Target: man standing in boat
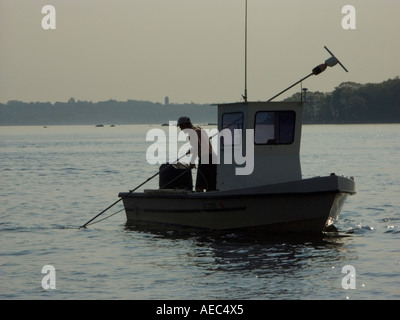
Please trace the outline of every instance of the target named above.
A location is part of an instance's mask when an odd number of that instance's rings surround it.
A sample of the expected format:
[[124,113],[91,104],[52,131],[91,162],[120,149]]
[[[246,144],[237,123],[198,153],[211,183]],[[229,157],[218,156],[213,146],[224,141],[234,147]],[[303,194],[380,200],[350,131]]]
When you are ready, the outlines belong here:
[[208,136],[206,132],[202,128],[198,126],[194,126],[191,122],[190,117],[183,116],[178,119],[177,126],[179,126],[181,130],[185,132],[190,132],[187,130],[192,130],[196,133],[197,137],[197,146],[195,141],[190,141],[192,148],[192,153],[191,168],[195,167],[194,162],[197,156],[199,159],[199,165],[198,163],[196,182],[195,188],[197,192],[210,191],[216,191],[216,155],[213,150]]

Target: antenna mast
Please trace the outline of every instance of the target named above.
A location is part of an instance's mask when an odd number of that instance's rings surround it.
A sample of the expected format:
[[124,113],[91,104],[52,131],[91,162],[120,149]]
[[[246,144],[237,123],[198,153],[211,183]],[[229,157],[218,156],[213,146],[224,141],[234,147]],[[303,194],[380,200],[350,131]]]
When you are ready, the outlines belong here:
[[245,85],[243,98],[246,103],[247,101],[247,0],[245,0]]

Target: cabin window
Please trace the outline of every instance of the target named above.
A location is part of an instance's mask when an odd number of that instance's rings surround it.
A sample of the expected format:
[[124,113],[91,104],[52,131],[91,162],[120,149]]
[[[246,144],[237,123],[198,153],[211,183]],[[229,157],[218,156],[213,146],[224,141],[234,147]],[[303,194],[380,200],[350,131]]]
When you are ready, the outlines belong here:
[[255,123],[254,140],[255,144],[289,144],[293,143],[294,139],[295,123],[295,111],[261,111],[256,113],[255,118]]
[[238,129],[242,130],[243,128],[243,121],[244,117],[242,112],[236,112],[232,113],[224,113],[222,116],[222,130],[226,129],[230,130],[230,137],[232,138],[224,138],[223,141],[223,145],[236,145],[241,144],[242,139],[242,135],[238,136],[237,133],[235,137],[234,132],[234,130]]

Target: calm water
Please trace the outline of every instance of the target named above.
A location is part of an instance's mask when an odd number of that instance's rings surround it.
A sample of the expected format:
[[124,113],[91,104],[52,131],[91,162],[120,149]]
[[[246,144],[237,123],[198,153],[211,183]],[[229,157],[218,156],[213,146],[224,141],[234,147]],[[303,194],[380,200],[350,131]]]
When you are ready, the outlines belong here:
[[[339,233],[311,239],[299,238],[256,238],[237,233],[225,234],[184,234],[175,232],[171,229],[152,231],[126,228],[124,211],[108,219],[82,230],[77,228],[116,200],[118,192],[134,188],[159,169],[146,163],[145,152],[150,143],[145,141],[146,132],[153,127],[136,125],[98,128],[92,126],[38,127],[0,127],[0,299],[400,299],[400,169],[400,125],[304,126],[301,158],[304,177],[328,175],[333,172],[339,175],[353,176],[357,184],[357,195],[349,198],[336,225]],[[56,290],[44,290],[41,285],[44,275],[41,271],[44,265],[53,265],[56,271]],[[356,273],[356,289],[342,289],[342,268],[345,264],[354,266]],[[159,180],[155,179],[142,188],[156,188]],[[106,213],[111,214],[123,208],[119,203]]]

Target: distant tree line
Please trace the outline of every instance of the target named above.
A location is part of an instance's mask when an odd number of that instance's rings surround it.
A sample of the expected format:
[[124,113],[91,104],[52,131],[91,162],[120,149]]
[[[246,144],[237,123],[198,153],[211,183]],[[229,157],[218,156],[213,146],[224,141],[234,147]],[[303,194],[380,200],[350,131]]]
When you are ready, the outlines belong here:
[[[304,108],[304,123],[400,123],[400,77],[396,77],[380,83],[373,83],[361,84],[353,82],[345,82],[336,87],[333,92],[328,93],[307,91],[305,99],[307,103]],[[298,101],[302,98],[299,92],[284,100],[291,101]]]
[[164,104],[145,101],[130,100],[124,101],[109,100],[94,103],[90,101],[77,101],[73,98],[69,98],[68,102],[57,102],[53,104],[49,102],[32,102],[28,103],[15,100],[10,101],[6,104],[0,104],[0,125],[78,125],[89,124],[93,125],[102,124],[163,124],[174,120],[176,121],[180,116],[185,115],[193,118],[193,123],[201,123],[216,122],[217,112],[215,105],[214,108],[208,104],[197,104],[191,103],[162,105]]
[[[191,117],[194,123],[215,123],[217,118],[217,108],[208,104],[196,104],[192,103],[167,105],[145,101],[132,100],[122,101],[111,100],[98,102],[82,101],[71,98],[66,102],[25,102],[14,100],[9,101],[5,104],[0,104],[0,125],[46,125],[97,124],[160,124],[167,123],[171,120],[176,120],[183,115]],[[400,123],[400,77],[396,77],[377,84],[372,83],[362,84],[351,82],[345,82],[336,87],[333,92],[326,93],[308,91],[305,98],[307,102],[304,108],[304,123]],[[288,101],[299,101],[303,98],[299,92],[284,100]]]

